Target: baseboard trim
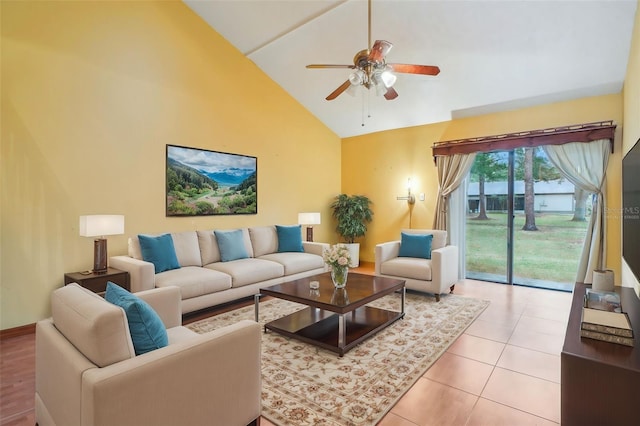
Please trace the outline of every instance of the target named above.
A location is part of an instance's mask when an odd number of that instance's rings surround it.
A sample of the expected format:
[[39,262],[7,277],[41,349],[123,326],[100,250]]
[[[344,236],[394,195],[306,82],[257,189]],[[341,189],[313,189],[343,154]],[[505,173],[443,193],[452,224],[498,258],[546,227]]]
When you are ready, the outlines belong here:
[[13,328],[2,330],[0,330],[0,340],[27,335],[35,333],[36,323],[31,323],[33,324],[29,324]]

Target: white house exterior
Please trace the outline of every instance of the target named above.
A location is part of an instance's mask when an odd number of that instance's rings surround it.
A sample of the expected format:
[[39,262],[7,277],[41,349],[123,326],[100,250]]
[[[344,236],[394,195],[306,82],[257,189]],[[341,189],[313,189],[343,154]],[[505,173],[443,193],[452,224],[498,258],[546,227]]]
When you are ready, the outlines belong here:
[[[574,196],[575,188],[572,183],[564,179],[545,182],[545,181],[534,182],[534,188],[535,196],[534,207],[536,212],[573,213],[575,208],[575,200]],[[506,211],[507,184],[506,180],[501,182],[485,182],[484,188],[487,199],[486,211]],[[477,212],[479,203],[479,186],[478,182],[471,182],[468,186],[467,198],[470,212]],[[514,181],[514,187],[515,203],[514,207],[516,211],[524,211],[524,181]]]

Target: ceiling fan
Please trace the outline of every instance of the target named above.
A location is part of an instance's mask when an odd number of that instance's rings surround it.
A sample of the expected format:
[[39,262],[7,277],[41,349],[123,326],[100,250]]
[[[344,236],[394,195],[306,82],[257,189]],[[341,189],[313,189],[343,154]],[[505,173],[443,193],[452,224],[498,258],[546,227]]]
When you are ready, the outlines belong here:
[[348,89],[362,85],[368,89],[375,88],[377,95],[383,95],[388,101],[397,98],[398,94],[393,86],[396,80],[395,73],[404,73],[428,75],[434,76],[439,74],[440,70],[438,66],[407,64],[387,63],[384,59],[393,46],[390,42],[383,40],[377,40],[371,46],[371,0],[368,0],[368,44],[372,48],[359,51],[354,57],[354,65],[316,64],[310,64],[305,67],[309,69],[338,68],[345,68],[354,70],[346,81],[325,98],[329,101],[332,100]]

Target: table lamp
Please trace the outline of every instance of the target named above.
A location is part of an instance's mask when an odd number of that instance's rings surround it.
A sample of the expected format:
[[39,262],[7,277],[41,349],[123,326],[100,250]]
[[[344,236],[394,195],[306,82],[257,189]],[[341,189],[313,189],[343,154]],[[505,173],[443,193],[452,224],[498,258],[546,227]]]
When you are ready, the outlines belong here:
[[319,225],[321,222],[321,214],[318,212],[308,212],[304,213],[298,213],[298,223],[301,225],[307,225],[306,232],[306,237],[308,242],[313,242],[313,225]]
[[80,236],[89,237],[99,237],[94,240],[94,264],[92,272],[96,274],[103,274],[107,272],[107,241],[104,237],[108,235],[120,235],[124,234],[124,215],[86,215],[80,217],[79,230]]

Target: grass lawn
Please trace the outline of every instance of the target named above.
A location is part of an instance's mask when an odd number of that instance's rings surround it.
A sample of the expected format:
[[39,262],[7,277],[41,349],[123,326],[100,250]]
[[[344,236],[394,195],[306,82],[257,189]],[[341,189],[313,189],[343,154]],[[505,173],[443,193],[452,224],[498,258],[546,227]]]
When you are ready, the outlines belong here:
[[[523,231],[524,214],[516,214],[514,229],[514,280],[518,277],[566,283],[575,283],[576,273],[588,222],[571,222],[572,215],[550,214],[536,214],[536,225],[539,231]],[[467,218],[466,243],[466,265],[467,271],[506,275],[507,241],[507,213],[488,213],[490,220],[474,220],[472,215]]]

